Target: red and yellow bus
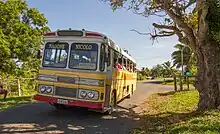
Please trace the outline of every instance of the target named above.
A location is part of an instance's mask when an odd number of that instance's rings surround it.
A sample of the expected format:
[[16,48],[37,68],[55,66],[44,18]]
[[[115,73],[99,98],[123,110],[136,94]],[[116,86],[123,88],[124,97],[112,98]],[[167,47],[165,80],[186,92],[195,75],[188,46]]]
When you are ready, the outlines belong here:
[[[103,34],[97,32],[87,31],[83,29],[81,30],[59,30],[44,34],[44,44],[40,67],[38,79],[38,92],[34,97],[34,99],[39,101],[48,102],[55,107],[60,109],[69,106],[85,107],[94,111],[111,113],[119,101],[127,97],[128,98],[133,94],[136,89],[136,81],[137,75],[135,70],[136,62],[125,49],[124,51],[109,38]],[[120,64],[123,68],[118,69],[116,64]]]

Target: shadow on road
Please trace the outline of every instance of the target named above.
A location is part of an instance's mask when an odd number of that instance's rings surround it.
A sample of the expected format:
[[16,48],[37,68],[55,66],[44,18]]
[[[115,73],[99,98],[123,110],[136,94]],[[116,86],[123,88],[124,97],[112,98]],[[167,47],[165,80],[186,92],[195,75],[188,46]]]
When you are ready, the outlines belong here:
[[0,134],[7,133],[59,133],[84,134],[82,133],[91,134],[102,134],[106,133],[115,134],[125,134],[129,133],[130,129],[136,124],[135,113],[130,109],[126,109],[122,107],[119,107],[116,112],[115,112],[110,116],[95,112],[89,111],[87,109],[79,108],[72,108],[64,110],[58,110],[52,107],[47,104],[39,103],[35,103],[37,104],[32,104],[14,108],[4,111],[0,112]]
[[142,83],[146,84],[162,84],[164,81],[151,80],[149,80]]

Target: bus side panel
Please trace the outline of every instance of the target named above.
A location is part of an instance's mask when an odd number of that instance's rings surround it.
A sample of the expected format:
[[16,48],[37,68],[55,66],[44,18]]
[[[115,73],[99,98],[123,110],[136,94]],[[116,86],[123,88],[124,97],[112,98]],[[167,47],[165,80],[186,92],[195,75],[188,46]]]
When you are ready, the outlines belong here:
[[123,100],[122,99],[130,94],[132,94],[132,87],[133,89],[133,93],[136,89],[136,73],[132,73],[127,71],[117,70],[118,69],[113,69],[112,82],[113,80],[112,85],[112,90],[114,90],[115,89],[117,93],[117,99],[116,97],[117,101]]

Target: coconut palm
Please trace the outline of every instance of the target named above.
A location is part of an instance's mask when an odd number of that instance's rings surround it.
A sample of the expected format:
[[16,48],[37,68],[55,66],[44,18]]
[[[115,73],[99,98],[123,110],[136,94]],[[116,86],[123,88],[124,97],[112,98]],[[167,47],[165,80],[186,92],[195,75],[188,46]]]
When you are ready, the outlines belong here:
[[171,77],[174,71],[174,67],[173,69],[174,66],[170,64],[173,64],[169,61],[168,61],[166,62],[165,62],[162,64],[163,68],[164,72],[163,70],[163,75],[166,76],[170,77],[170,75]]
[[[184,46],[185,45],[179,44],[177,44],[174,46],[177,50],[173,52],[171,56],[172,56],[172,58],[174,66],[176,66],[176,68],[180,68],[182,64],[181,63],[181,51]],[[186,65],[190,64],[190,61],[196,59],[194,58],[195,56],[191,53],[193,52],[189,49],[191,48],[185,47],[183,51],[183,65]]]

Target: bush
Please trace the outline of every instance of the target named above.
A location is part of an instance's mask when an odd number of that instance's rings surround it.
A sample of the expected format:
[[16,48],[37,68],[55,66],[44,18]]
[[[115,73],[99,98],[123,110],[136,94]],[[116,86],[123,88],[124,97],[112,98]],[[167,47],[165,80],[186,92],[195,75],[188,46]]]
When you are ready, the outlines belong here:
[[145,78],[142,74],[138,73],[137,78],[137,80],[144,80]]

